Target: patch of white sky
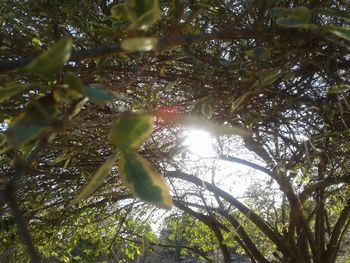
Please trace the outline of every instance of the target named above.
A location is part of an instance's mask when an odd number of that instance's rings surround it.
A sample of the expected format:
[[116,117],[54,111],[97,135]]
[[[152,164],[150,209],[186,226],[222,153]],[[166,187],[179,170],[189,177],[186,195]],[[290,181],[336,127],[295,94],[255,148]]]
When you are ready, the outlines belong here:
[[[187,148],[188,155],[186,161],[186,170],[189,172],[194,172],[204,180],[210,182],[214,173],[214,181],[217,186],[230,193],[235,197],[242,197],[252,182],[269,179],[268,175],[244,165],[237,163],[230,162],[218,159],[219,148],[217,139],[205,131],[199,130],[190,130],[186,136],[184,144]],[[237,137],[230,142],[232,148],[227,154],[257,163],[263,165],[262,163],[255,155],[244,148],[242,140]]]
[[[258,183],[264,185],[269,185],[270,190],[278,191],[277,184],[270,182],[271,178],[264,173],[242,164],[225,161],[219,159],[220,148],[218,138],[203,130],[188,130],[184,135],[183,145],[185,146],[185,155],[178,157],[183,159],[181,169],[185,172],[192,174],[207,182],[211,183],[214,177],[214,182],[218,187],[227,192],[244,203],[247,197],[247,191],[252,189],[252,185]],[[223,138],[225,141],[224,145],[228,145],[227,149],[224,148],[224,154],[230,155],[264,166],[263,162],[255,155],[244,147],[243,141],[237,136],[230,136],[232,137]],[[178,194],[185,194],[188,202],[203,202],[197,195],[195,186],[189,183],[185,183],[180,180],[175,180],[175,187]],[[163,226],[163,220],[168,214],[161,210],[157,211],[153,211],[154,214],[151,225],[153,230],[159,234]],[[211,194],[205,193],[206,203],[216,203],[214,196]]]

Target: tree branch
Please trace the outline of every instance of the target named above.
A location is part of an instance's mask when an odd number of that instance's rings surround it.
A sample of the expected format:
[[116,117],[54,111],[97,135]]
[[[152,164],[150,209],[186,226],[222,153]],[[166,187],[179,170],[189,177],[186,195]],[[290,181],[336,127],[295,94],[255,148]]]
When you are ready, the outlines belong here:
[[[255,34],[249,30],[234,30],[225,30],[208,34],[192,35],[173,36],[169,36],[159,39],[155,52],[161,52],[170,49],[177,46],[181,46],[190,45],[194,43],[198,43],[218,39],[224,40],[239,39],[246,39],[253,38]],[[129,53],[123,49],[122,50],[121,44],[115,44],[113,45],[106,45],[88,49],[73,52],[68,62],[76,62],[81,61],[85,59],[89,59],[115,55],[118,54]],[[5,73],[5,72],[21,68],[31,63],[35,58],[27,57],[21,57],[12,60],[0,61],[0,73]]]
[[346,205],[342,211],[333,229],[330,240],[327,247],[326,253],[324,259],[326,263],[333,263],[335,260],[338,249],[337,243],[338,243],[344,228],[347,224],[346,223],[350,214],[350,199],[348,199]]
[[[241,242],[244,246],[246,253],[250,255],[253,259],[260,263],[269,263],[269,262],[261,253],[257,248],[241,224],[235,217],[228,213],[225,209],[221,208],[206,207],[216,212],[228,220],[230,224],[234,227],[234,230],[241,239]],[[193,206],[199,208],[205,209],[205,207],[198,204],[191,203],[181,201],[186,205]]]
[[225,232],[229,232],[230,230],[225,226],[220,223],[216,220],[200,213],[198,213],[194,211],[180,202],[176,200],[174,200],[174,204],[175,206],[201,221],[203,223],[208,226],[208,227],[215,235],[218,242],[224,258],[224,262],[226,263],[230,263],[231,261],[231,257],[227,246],[223,241],[223,237],[220,228],[224,230]]
[[246,160],[237,157],[225,155],[221,155],[219,158],[222,160],[224,160],[230,162],[238,163],[244,165],[248,167],[262,172],[268,175],[273,178],[275,177],[275,175],[271,170],[264,168],[264,167]]
[[243,214],[263,232],[277,247],[283,254],[288,254],[287,249],[284,244],[282,236],[278,233],[274,232],[270,227],[264,220],[251,210],[228,193],[217,187],[192,175],[179,171],[168,171],[167,174],[170,177],[174,178],[178,178],[192,183],[200,187],[204,187],[206,189],[211,192],[217,193],[221,197],[239,210]]
[[13,219],[17,227],[17,229],[19,236],[26,248],[29,256],[32,263],[39,263],[41,262],[41,258],[36,249],[33,243],[27,227],[27,225],[24,220],[21,212],[18,205],[12,183],[9,183],[6,188],[5,191],[4,195],[13,215]]

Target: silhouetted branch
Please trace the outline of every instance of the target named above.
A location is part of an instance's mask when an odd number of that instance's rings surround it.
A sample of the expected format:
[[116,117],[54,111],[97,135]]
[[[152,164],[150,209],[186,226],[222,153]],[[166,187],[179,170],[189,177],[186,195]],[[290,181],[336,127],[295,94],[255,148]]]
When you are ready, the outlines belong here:
[[217,187],[207,182],[202,180],[195,176],[179,171],[168,171],[167,174],[170,177],[174,178],[178,178],[192,183],[198,186],[203,187],[209,191],[215,193],[235,207],[243,214],[263,232],[278,248],[282,252],[286,253],[286,248],[282,240],[282,236],[278,233],[274,232],[266,222],[259,216],[255,212],[251,210],[242,203],[238,201],[238,200],[228,193]]
[[[239,39],[252,38],[254,34],[249,31],[245,30],[226,30],[222,31],[208,34],[193,35],[175,36],[170,36],[159,39],[157,47],[155,51],[160,52],[177,46],[188,45],[195,43],[203,42],[216,39]],[[123,50],[120,44],[116,44],[112,45],[106,45],[84,50],[81,50],[73,52],[68,62],[77,62],[86,59],[96,58],[100,57],[116,55],[117,54],[128,53],[127,51]],[[5,73],[5,72],[21,68],[29,64],[34,58],[26,57],[22,57],[12,60],[0,61],[0,73]]]
[[271,171],[259,165],[243,159],[237,157],[225,155],[221,155],[219,159],[224,160],[230,162],[238,163],[251,168],[262,172],[274,178],[275,176],[275,174]]

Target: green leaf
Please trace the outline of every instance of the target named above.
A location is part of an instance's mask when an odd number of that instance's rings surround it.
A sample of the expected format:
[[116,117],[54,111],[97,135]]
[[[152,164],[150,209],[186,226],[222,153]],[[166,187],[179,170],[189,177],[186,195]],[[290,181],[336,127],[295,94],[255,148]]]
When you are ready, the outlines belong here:
[[116,146],[120,147],[123,151],[127,150],[138,150],[139,148],[150,135],[152,133],[153,125],[153,116],[146,114],[130,113],[121,116],[119,120],[114,126],[109,137],[109,141]]
[[228,246],[232,246],[235,241],[234,239],[236,235],[236,231],[234,230],[231,231],[227,233],[224,233],[223,238],[223,244],[226,244]]
[[272,72],[262,77],[253,84],[252,88],[259,88],[271,85],[272,84],[285,75],[285,73]]
[[301,29],[310,30],[317,30],[319,27],[317,25],[309,23],[305,23],[297,18],[292,17],[288,18],[278,18],[276,21],[277,24],[282,27],[291,28]]
[[231,103],[231,107],[230,112],[231,114],[235,113],[238,108],[252,95],[252,92],[247,92],[245,93],[241,96],[236,99]]
[[17,84],[9,87],[6,87],[0,88],[0,103],[1,103],[7,100],[13,96],[14,96],[30,88],[29,87],[28,85],[21,85]]
[[62,68],[65,62],[69,59],[71,53],[72,43],[72,39],[67,36],[62,38],[57,42],[55,46],[38,57],[27,66],[23,69],[26,71],[37,75],[44,78],[52,78],[53,74],[57,72],[61,68]]
[[134,2],[133,7],[134,10],[137,15],[137,20],[133,21],[129,28],[135,30],[141,29],[142,30],[146,30],[151,26],[157,22],[161,17],[161,14],[158,0],[135,0],[133,1],[129,1],[129,3]]
[[39,41],[41,40],[35,37],[32,39],[32,45],[37,48],[41,48],[42,44],[43,45],[41,41]]
[[214,112],[213,103],[213,99],[209,98],[209,99],[204,100],[202,104],[200,106],[200,111],[203,116],[208,119],[212,119],[211,118]]
[[301,7],[291,8],[275,8],[271,9],[271,13],[270,11],[271,16],[278,17],[285,17],[298,19],[300,21],[305,23],[309,23],[311,20],[312,16],[312,12],[306,7],[300,6]]
[[121,179],[123,183],[133,195],[139,198],[144,201],[151,203],[159,207],[166,208],[171,208],[172,204],[172,201],[169,193],[169,189],[166,184],[162,176],[157,173],[150,163],[136,152],[128,152],[122,154],[119,163],[119,168]]
[[276,22],[278,26],[289,28],[303,29],[310,30],[316,30],[320,27],[314,24],[311,24],[312,13],[308,8],[301,6],[300,7],[292,8],[273,8],[271,11],[271,15],[277,18]]
[[151,230],[147,231],[144,235],[144,237],[145,237],[150,241],[157,244],[158,242],[157,236],[151,231],[153,230]]
[[97,189],[102,185],[106,177],[116,162],[118,158],[118,154],[115,153],[99,168],[94,176],[88,184],[82,191],[70,204],[74,205],[78,203],[82,200],[87,198]]
[[69,160],[71,158],[71,154],[66,152],[63,153],[54,159],[50,161],[49,160],[49,165],[55,165],[61,163],[61,162]]
[[338,37],[342,38],[348,41],[350,41],[350,27],[342,27],[334,26],[330,26],[326,28],[327,31],[337,36]]
[[328,93],[342,93],[350,90],[350,85],[344,84],[338,84],[333,86],[328,89]]
[[137,37],[135,38],[130,38],[123,41],[122,41],[121,45],[123,49],[130,52],[143,51],[150,51],[156,48],[158,43],[158,39],[153,37]]
[[121,4],[118,4],[113,6],[111,10],[111,18],[115,20],[133,20],[135,19],[133,14],[130,11],[128,7],[125,3]]
[[33,139],[37,137],[48,129],[53,119],[57,113],[57,108],[54,100],[52,96],[48,95],[37,100],[33,102],[28,106],[27,110],[18,116],[7,131],[8,140],[13,147],[19,147]]
[[246,55],[253,58],[260,59],[266,59],[270,57],[274,51],[274,49],[272,48],[256,47],[258,48],[251,49],[247,51],[246,50]]
[[85,95],[92,101],[96,103],[102,103],[116,99],[115,95],[112,92],[104,90],[94,85],[88,85],[90,86],[85,86],[82,88]]
[[214,112],[214,110],[212,106],[209,102],[206,102],[201,105],[201,112],[204,117],[208,119],[210,119],[212,116]]
[[146,30],[160,19],[161,15],[159,4],[159,0],[130,0],[124,4],[118,4],[112,7],[111,14],[111,19],[119,21],[125,21],[129,22],[129,29],[134,30]]
[[81,82],[79,78],[75,75],[71,74],[67,74],[64,81],[64,84],[68,86],[68,95],[70,96],[74,99],[80,99],[84,94],[83,87]]

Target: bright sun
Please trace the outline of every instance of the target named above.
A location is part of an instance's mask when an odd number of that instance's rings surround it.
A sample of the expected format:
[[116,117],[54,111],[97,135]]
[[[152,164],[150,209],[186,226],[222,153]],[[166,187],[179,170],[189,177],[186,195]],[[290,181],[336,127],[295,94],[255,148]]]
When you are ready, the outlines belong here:
[[213,146],[213,140],[209,133],[206,132],[202,130],[191,130],[187,135],[185,140],[185,144],[190,152],[201,157],[212,157],[216,155],[216,153]]

